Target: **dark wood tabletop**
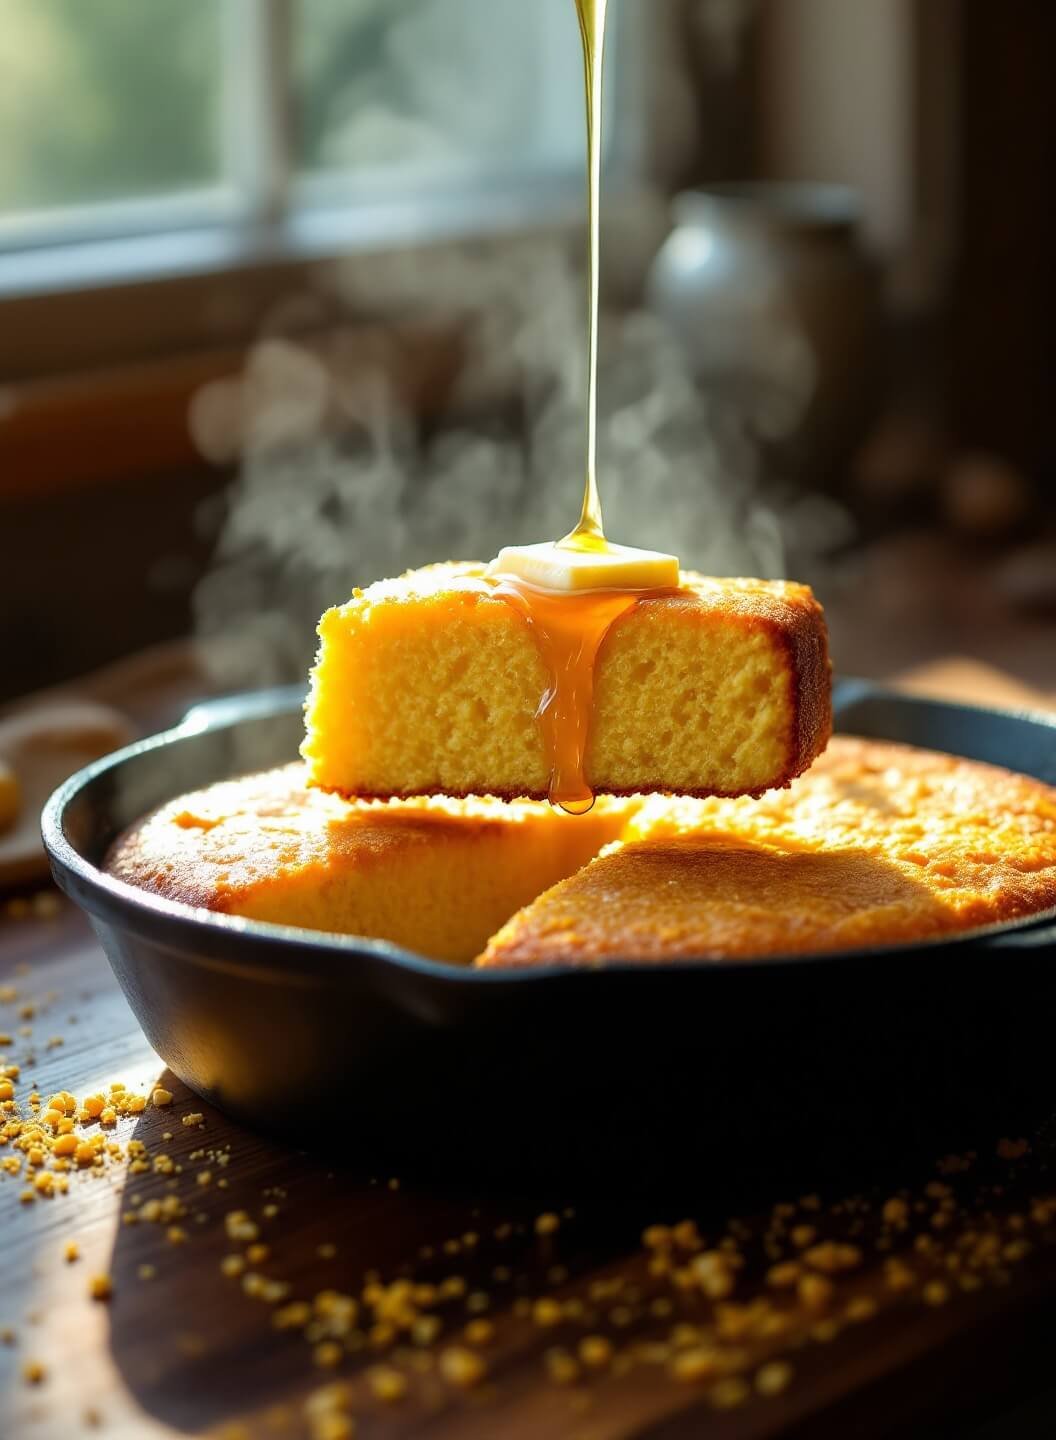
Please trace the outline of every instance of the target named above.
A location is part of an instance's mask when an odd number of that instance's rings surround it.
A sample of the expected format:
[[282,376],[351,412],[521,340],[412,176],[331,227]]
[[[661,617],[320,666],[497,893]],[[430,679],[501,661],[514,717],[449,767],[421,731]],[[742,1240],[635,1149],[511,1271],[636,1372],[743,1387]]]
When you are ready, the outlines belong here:
[[[426,1184],[377,1170],[357,1142],[357,1096],[320,1094],[312,1104],[329,1140],[309,1154],[244,1131],[181,1087],[147,1045],[84,918],[45,884],[0,902],[0,1066],[12,1068],[0,1161],[0,1436],[16,1440],[98,1433],[135,1440],[163,1437],[456,1437],[463,1440],[673,1440],[677,1437],[1027,1436],[1052,1434],[1056,1402],[1050,1343],[1056,1311],[1056,1161],[1044,1135],[980,1134],[969,1149],[936,1157],[929,1169],[888,1156],[871,1175],[772,1195],[746,1213],[724,1208],[721,1185],[679,1193],[655,1208],[630,1184],[589,1195],[531,1190],[531,1156],[521,1197],[476,1191],[457,1174]],[[55,1153],[34,1154],[26,1132],[56,1092],[104,1097],[115,1124],[75,1123],[77,1142],[102,1134],[91,1164],[56,1169]],[[172,1104],[127,1102],[163,1087]],[[707,1144],[707,1113],[686,1144]]]

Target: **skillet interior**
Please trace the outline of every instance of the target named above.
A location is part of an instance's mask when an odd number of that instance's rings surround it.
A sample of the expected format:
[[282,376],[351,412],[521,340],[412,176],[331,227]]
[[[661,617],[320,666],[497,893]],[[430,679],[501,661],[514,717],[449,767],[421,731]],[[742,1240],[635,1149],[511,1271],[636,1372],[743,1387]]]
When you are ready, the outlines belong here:
[[[1056,926],[1052,912],[1010,926],[910,947],[731,964],[623,968],[601,972],[479,973],[436,964],[386,944],[206,915],[114,882],[96,869],[113,837],[142,814],[183,791],[290,759],[301,731],[301,692],[283,689],[221,702],[192,712],[184,726],[91,766],[59,789],[44,813],[44,831],[57,881],[88,913],[135,1013],[161,1058],[201,1095],[260,1127],[304,1130],[312,1100],[336,1086],[356,1096],[364,1140],[417,1158],[460,1151],[463,1163],[488,1157],[522,1167],[525,1153],[545,1154],[563,1169],[598,1166],[599,1157],[636,1153],[650,1170],[685,1158],[684,1136],[698,1124],[722,1162],[766,1150],[768,1175],[783,1155],[909,1146],[1010,1114],[1021,1124],[1047,1115],[1054,1091],[1047,1062],[1055,988]],[[853,680],[836,687],[837,729],[959,753],[1056,782],[1056,722],[893,695]]]

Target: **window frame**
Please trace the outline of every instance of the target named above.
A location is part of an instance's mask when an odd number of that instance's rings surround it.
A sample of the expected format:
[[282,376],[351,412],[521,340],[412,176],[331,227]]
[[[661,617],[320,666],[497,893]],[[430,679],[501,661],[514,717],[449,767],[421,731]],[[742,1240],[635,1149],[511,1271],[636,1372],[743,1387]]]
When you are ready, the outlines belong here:
[[[94,208],[77,238],[39,235],[35,243],[0,252],[0,500],[104,483],[121,475],[149,479],[207,462],[196,456],[187,431],[188,400],[203,377],[236,374],[265,317],[291,296],[309,292],[334,297],[334,323],[346,328],[404,324],[382,305],[351,314],[338,277],[354,266],[357,293],[370,295],[370,268],[398,251],[425,264],[435,248],[470,242],[482,257],[543,238],[577,254],[585,222],[582,174],[515,175],[507,180],[374,196],[369,206],[345,190],[336,205],[304,192],[289,169],[289,117],[272,117],[276,129],[263,139],[256,115],[265,102],[262,86],[248,86],[234,99],[240,124],[256,136],[253,148],[240,146],[243,202],[235,207],[230,192],[203,192],[142,205],[135,201]],[[625,127],[626,144],[611,154],[605,204],[616,230],[638,218],[644,196],[654,205],[658,187],[650,180],[652,116],[645,77],[661,39],[655,11],[646,25],[637,0],[631,0],[621,54],[635,56],[628,101],[641,111],[641,122]],[[223,0],[231,17],[253,18],[258,76],[288,42],[293,0]],[[452,356],[459,346],[457,321],[438,337],[435,316],[402,351]],[[426,380],[413,401],[427,411],[445,382]],[[662,12],[670,24],[688,0],[668,0]],[[610,66],[610,94],[627,82]],[[76,437],[95,434],[99,444],[81,444]],[[439,360],[439,376],[455,362]]]
[[[0,216],[0,304],[94,288],[233,272],[282,262],[310,264],[326,256],[430,244],[460,236],[484,239],[541,224],[571,227],[582,214],[582,181],[578,173],[548,168],[518,171],[509,176],[477,172],[458,182],[415,179],[412,186],[360,183],[337,172],[296,173],[292,162],[293,134],[292,74],[295,0],[221,0],[224,10],[223,176],[217,185],[188,191]],[[610,167],[614,187],[628,187],[641,156],[622,149],[612,154]],[[618,33],[612,46],[616,56],[639,53],[638,36],[628,45]],[[622,29],[641,29],[633,4],[621,17]],[[0,352],[0,377],[9,372]]]

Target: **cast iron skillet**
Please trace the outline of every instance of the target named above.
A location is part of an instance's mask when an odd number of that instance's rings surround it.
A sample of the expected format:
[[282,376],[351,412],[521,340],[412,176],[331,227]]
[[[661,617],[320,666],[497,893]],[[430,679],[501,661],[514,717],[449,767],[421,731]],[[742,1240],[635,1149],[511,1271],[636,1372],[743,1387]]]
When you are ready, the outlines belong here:
[[[184,791],[294,758],[301,730],[301,691],[275,690],[199,707],[178,728],[129,747],[79,772],[54,794],[43,813],[43,833],[56,881],[87,913],[146,1037],[173,1072],[202,1096],[254,1127],[306,1137],[316,1116],[339,1113],[360,1147],[402,1163],[480,1164],[609,1173],[616,1156],[628,1183],[690,1157],[695,1168],[765,1167],[772,1177],[782,1155],[846,1156],[968,1139],[988,1127],[1036,1125],[1056,1107],[1053,1024],[1056,1013],[1056,912],[949,940],[855,952],[662,967],[629,964],[603,971],[477,972],[431,961],[383,942],[329,935],[209,913],[147,894],[102,874],[98,865],[117,834],[146,812]],[[838,730],[907,742],[1007,766],[1056,784],[1056,720],[886,694],[862,682],[842,682],[835,695]]]

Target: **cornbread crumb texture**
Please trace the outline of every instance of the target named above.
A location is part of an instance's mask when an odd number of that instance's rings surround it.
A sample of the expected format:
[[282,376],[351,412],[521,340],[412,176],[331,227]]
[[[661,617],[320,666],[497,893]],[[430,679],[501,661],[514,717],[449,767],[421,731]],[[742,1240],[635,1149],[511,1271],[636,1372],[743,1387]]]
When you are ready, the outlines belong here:
[[288,925],[385,939],[439,959],[468,962],[507,918],[545,888],[574,871],[623,830],[631,802],[602,802],[589,816],[573,819],[541,803],[435,799],[380,804],[352,802],[307,786],[303,765],[298,764],[220,784],[175,800],[141,822],[115,844],[106,865],[114,876],[166,897],[229,914]]
[[770,793],[756,802],[661,800],[647,802],[627,826],[626,843],[612,847],[587,868],[538,899],[493,938],[480,962],[484,965],[597,964],[620,959],[669,960],[820,951],[917,940],[1029,914],[1056,905],[1056,792],[1039,782],[993,767],[898,745],[836,737],[810,772],[784,791]]
[[[550,680],[527,620],[481,584],[484,566],[448,564],[374,585],[322,616],[321,644],[307,709],[307,736],[302,749],[312,782],[324,788],[363,795],[492,794],[546,798],[550,769],[537,712]],[[586,779],[599,792],[622,794],[663,790],[699,794],[760,792],[801,772],[822,748],[831,728],[831,677],[823,612],[806,587],[782,582],[711,580],[688,573],[678,594],[645,599],[613,625],[598,654]]]

